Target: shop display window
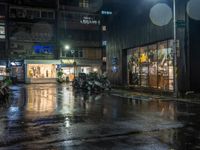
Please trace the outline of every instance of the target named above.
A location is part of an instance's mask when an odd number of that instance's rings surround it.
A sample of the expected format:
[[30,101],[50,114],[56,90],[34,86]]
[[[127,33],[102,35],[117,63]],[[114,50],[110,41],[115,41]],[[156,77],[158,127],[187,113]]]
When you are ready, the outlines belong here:
[[63,67],[62,70],[63,68],[64,78],[68,78],[70,80],[68,81],[73,81],[74,79],[74,67]]
[[158,87],[159,89],[168,90],[169,88],[169,84],[168,82],[169,78],[169,74],[168,59],[168,53],[167,42],[161,42],[163,43],[159,43],[158,46]]
[[91,71],[92,73],[92,68],[90,67],[80,67],[82,73],[89,74]]
[[5,76],[6,74],[6,66],[0,66],[0,74],[1,76]]
[[174,74],[173,59],[173,53],[172,49],[173,45],[173,41],[171,40],[169,41],[168,42],[168,58],[169,72],[169,90],[171,90],[171,91],[175,89],[173,88],[174,86]]
[[149,71],[148,64],[148,49],[147,47],[143,47],[141,48],[140,49],[140,74],[141,86],[146,87],[148,86],[148,75]]
[[158,59],[157,46],[155,43],[154,45],[150,45],[149,48],[149,86],[153,88],[157,88],[157,83],[158,79],[157,74],[158,70],[157,65]]
[[27,67],[27,77],[30,78],[56,78],[56,65],[52,64],[28,64]]
[[74,79],[74,72],[76,76],[80,73],[83,73],[88,74],[92,72],[92,67],[76,67],[75,69],[75,73],[74,71],[74,67],[62,67],[63,72],[64,74],[64,78],[68,78],[70,80],[68,81],[73,81]]
[[137,49],[131,49],[129,52],[128,59],[127,57],[128,61],[127,60],[128,64],[128,80],[129,84],[134,85],[139,85],[140,81],[140,77],[139,76],[140,72],[139,65],[139,49],[135,48]]
[[[173,91],[174,77],[173,56],[172,50],[173,42],[172,40],[168,40],[170,41],[165,41],[157,43],[147,46],[137,48],[128,50],[127,56],[128,76],[128,81],[129,85],[135,85],[143,87],[148,87],[158,89],[165,91]],[[133,82],[133,77],[137,78],[137,82]]]

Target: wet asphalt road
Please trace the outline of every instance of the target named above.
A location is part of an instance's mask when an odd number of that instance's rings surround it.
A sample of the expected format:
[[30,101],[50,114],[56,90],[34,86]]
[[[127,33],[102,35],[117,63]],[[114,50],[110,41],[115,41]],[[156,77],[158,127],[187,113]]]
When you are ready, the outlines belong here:
[[30,85],[16,85],[11,87],[11,94],[7,101],[0,100],[0,149],[6,150],[19,149],[54,149],[81,150],[85,149],[94,150],[103,149],[124,150],[128,149],[139,150],[187,150],[200,149],[200,105],[183,102],[179,102],[170,100],[148,99],[134,99],[118,97],[115,91],[99,94],[89,94],[79,91],[74,91],[71,86],[65,84],[61,85],[49,84],[32,84]]

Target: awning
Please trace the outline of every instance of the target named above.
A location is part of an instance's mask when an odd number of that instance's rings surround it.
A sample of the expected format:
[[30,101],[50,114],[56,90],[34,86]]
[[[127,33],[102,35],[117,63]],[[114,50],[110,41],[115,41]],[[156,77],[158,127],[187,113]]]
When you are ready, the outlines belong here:
[[73,59],[63,59],[61,60],[62,64],[73,65],[74,61]]
[[24,60],[24,64],[61,64],[61,61],[59,60]]
[[[98,60],[93,60],[81,59],[77,59],[79,60],[75,60],[76,64],[79,66],[88,66],[101,65],[102,63],[102,61]],[[63,59],[61,60],[62,64],[69,65],[73,65],[74,61],[73,59]]]

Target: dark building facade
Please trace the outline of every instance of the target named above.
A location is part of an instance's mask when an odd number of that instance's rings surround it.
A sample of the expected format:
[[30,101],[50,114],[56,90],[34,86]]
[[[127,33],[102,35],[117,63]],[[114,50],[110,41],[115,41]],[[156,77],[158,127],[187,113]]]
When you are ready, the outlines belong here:
[[[87,73],[95,71],[101,73],[102,63],[102,56],[101,33],[101,23],[99,11],[101,7],[101,3],[98,3],[98,1],[85,0],[73,1],[68,1],[60,0],[59,13],[59,24],[60,26],[58,31],[60,43],[59,42],[60,48],[60,57],[62,61],[62,68],[66,74],[71,76],[75,73],[77,76],[77,73],[82,72]],[[67,44],[70,48],[66,49],[65,48]]]
[[[116,3],[113,16],[109,28],[109,37],[107,49],[107,69],[109,77],[113,84],[120,85],[132,85],[135,87],[149,89],[155,89],[159,91],[169,91],[173,92],[174,88],[174,80],[177,76],[178,90],[181,94],[187,91],[199,91],[200,89],[197,67],[200,61],[198,60],[199,56],[199,50],[200,46],[197,42],[199,38],[199,21],[190,18],[186,12],[188,0],[176,0],[176,16],[177,22],[176,26],[177,40],[176,46],[177,56],[177,67],[174,67],[173,36],[173,18],[166,25],[158,26],[153,23],[150,18],[150,12],[152,7],[158,3],[168,5],[171,9],[173,5],[171,1],[160,0],[155,2],[139,1],[129,1]],[[160,20],[162,20],[161,16]]]
[[8,57],[7,46],[8,46],[7,43],[8,43],[7,36],[7,3],[6,5],[5,1],[0,1],[0,75],[5,75],[6,73],[7,57],[8,59],[7,55]]
[[0,47],[1,53],[0,58],[5,58],[6,56],[6,33],[7,31],[6,26],[7,22],[6,21],[7,17],[6,19],[7,13],[7,7],[6,3],[0,2]]
[[101,19],[101,34],[102,44],[102,48],[103,64],[103,69],[106,73],[107,67],[106,69],[107,59],[106,54],[108,39],[108,34],[110,29],[109,28],[109,23],[111,22],[113,14],[113,10],[112,5],[110,5],[109,1],[105,0],[103,2],[103,4],[100,11]]
[[57,26],[56,17],[56,2],[52,0],[48,1],[49,2],[40,0],[35,1],[21,0],[11,0],[7,2],[8,15],[7,13],[7,27],[8,33],[7,37],[8,41],[8,65],[11,69],[11,75],[16,77],[18,81],[30,83],[35,82],[48,82],[56,78],[56,63],[50,61],[56,59],[57,50],[56,39],[56,24]]
[[[102,52],[100,22],[99,10],[101,5],[94,1],[84,0],[69,1],[59,0],[38,0],[34,1],[30,0],[10,0],[8,1],[0,1],[0,49],[1,53],[0,57],[3,70],[5,70],[5,66],[11,69],[11,75],[17,75],[18,80],[30,83],[45,82],[55,81],[56,77],[56,70],[62,68],[65,74],[67,75],[71,74],[71,76],[80,72],[84,72],[88,73],[94,71],[101,72],[102,58]],[[66,45],[69,45],[70,49],[65,49]]]
[[[28,1],[10,1],[8,9],[8,16],[9,48],[9,58],[18,59],[55,59],[56,47],[56,32],[55,28],[56,26],[56,22],[55,5],[53,5],[53,1],[49,2],[39,1],[37,3],[33,3]],[[43,51],[38,48],[43,47],[50,47]]]

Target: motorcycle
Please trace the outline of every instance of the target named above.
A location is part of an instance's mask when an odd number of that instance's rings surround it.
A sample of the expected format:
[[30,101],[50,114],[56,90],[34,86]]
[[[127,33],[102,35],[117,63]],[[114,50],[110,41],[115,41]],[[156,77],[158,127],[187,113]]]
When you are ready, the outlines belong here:
[[111,86],[110,82],[107,78],[103,76],[99,76],[96,74],[91,74],[87,76],[84,74],[82,73],[76,78],[75,79],[72,83],[73,87],[77,89],[80,89],[93,92],[98,92],[106,90],[111,90]]

